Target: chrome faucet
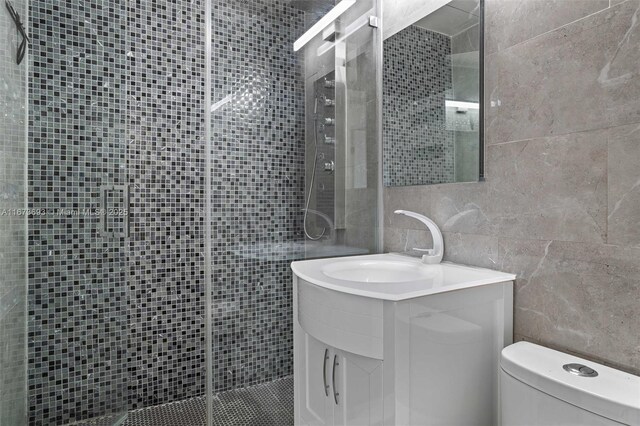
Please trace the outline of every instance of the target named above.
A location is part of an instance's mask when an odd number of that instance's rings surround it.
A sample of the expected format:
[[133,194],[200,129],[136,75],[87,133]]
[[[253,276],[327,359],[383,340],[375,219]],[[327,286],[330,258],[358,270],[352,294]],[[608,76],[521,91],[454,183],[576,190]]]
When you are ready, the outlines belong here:
[[433,248],[431,249],[413,248],[413,250],[426,253],[421,257],[424,264],[437,264],[441,262],[444,254],[444,245],[442,233],[435,222],[423,215],[414,212],[403,210],[396,210],[394,213],[408,216],[416,219],[425,224],[431,233],[433,241]]

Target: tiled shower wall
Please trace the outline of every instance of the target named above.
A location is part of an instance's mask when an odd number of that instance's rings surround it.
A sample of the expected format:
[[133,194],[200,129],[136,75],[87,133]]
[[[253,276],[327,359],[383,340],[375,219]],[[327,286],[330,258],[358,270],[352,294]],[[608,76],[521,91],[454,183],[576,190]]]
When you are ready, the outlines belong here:
[[236,2],[215,0],[212,9],[212,102],[217,108],[212,112],[213,200],[213,297],[214,301],[213,328],[214,389],[219,390],[266,381],[292,373],[292,276],[288,260],[282,260],[278,243],[301,239],[304,178],[304,90],[302,69],[292,49],[293,42],[304,30],[304,14],[281,1],[255,0]]
[[[205,80],[204,3],[199,1],[93,1],[77,3],[40,0],[32,2],[33,54],[30,81],[29,199],[31,208],[48,209],[46,215],[29,218],[29,395],[31,424],[57,424],[204,394],[205,363],[204,201],[205,191],[204,86]],[[274,379],[291,373],[291,275],[286,261],[275,261],[265,249],[258,259],[237,251],[238,243],[278,242],[299,236],[303,186],[302,81],[291,46],[302,27],[304,15],[281,2],[260,1],[234,2],[213,1],[213,103],[229,95],[230,101],[212,115],[214,234],[214,389],[219,390]],[[83,214],[83,210],[100,208],[100,188],[114,184],[127,184],[131,194],[130,239],[102,237],[98,216]]]
[[452,93],[451,38],[445,35],[414,26],[410,26],[384,40],[383,91],[383,150],[384,154],[383,179],[385,186],[400,186],[450,182],[454,181],[455,136],[453,131],[447,130],[445,101]]
[[392,215],[393,209],[404,208],[432,216],[445,233],[445,259],[515,273],[515,339],[527,339],[604,362],[640,374],[640,307],[637,300],[640,293],[640,167],[640,50],[640,0],[615,1],[601,0],[568,1],[486,0],[485,104],[486,108],[486,183],[385,188],[385,250],[403,250],[406,240],[425,235],[414,223]]
[[123,238],[109,238],[101,236],[99,216],[92,212],[100,208],[100,190],[108,185],[127,184],[127,70],[126,9],[124,1],[59,2],[46,0],[30,2],[30,18],[32,41],[29,80],[29,142],[28,163],[29,207],[44,213],[29,216],[28,233],[28,365],[29,415],[31,424],[60,424],[101,414],[127,410],[128,266],[128,244]]
[[129,408],[136,408],[201,395],[204,391],[205,352],[204,259],[205,250],[204,231],[205,160],[204,113],[205,48],[204,43],[204,1],[139,1],[130,5],[128,30],[129,38],[128,100],[127,167],[132,194],[131,233],[129,244],[129,298],[128,313],[130,332],[128,349],[129,387]]
[[[26,255],[25,251],[26,233],[26,218],[21,210],[25,208],[26,128],[25,122],[26,94],[26,78],[27,64],[25,59],[20,66],[16,62],[17,48],[21,39],[7,9],[3,5],[0,9],[0,91],[0,183],[0,385],[0,421],[4,424],[23,424],[26,417],[25,393],[26,295]],[[16,10],[22,17],[26,16],[27,9],[25,0],[12,1]]]

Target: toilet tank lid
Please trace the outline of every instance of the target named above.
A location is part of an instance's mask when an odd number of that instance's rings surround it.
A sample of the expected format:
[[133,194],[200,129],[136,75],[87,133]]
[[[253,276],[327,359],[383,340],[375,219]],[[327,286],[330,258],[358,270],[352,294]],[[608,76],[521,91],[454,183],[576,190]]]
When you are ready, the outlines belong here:
[[[640,377],[554,350],[527,342],[518,342],[503,349],[501,357],[501,367],[503,371],[522,382],[554,397],[591,412],[621,423],[631,425],[640,425]],[[572,363],[582,364],[597,371],[598,377],[583,377],[564,371],[563,365]]]

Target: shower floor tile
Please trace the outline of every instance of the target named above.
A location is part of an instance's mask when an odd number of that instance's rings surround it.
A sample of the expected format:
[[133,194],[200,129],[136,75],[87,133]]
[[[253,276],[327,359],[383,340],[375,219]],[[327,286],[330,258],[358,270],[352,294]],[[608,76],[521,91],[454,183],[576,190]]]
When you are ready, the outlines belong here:
[[[223,392],[214,396],[213,405],[213,424],[217,426],[282,426],[293,425],[293,377],[288,377],[268,383],[240,389]],[[204,426],[206,422],[206,405],[204,396],[190,399],[132,411],[128,413],[124,426]]]

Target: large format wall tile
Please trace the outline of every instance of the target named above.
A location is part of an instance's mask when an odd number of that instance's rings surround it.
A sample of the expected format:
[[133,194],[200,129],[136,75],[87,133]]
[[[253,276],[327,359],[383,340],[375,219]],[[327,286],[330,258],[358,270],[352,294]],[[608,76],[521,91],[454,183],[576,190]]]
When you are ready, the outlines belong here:
[[428,248],[433,246],[433,242],[431,234],[425,230],[404,229],[392,228],[388,228],[385,232],[384,238],[385,242],[385,252],[409,253],[416,256],[421,256],[423,254],[413,249],[417,249]]
[[[561,27],[552,29],[601,7],[597,2],[512,2],[495,0],[488,3],[490,17],[487,30],[489,40],[498,51],[486,57],[487,100],[493,102],[487,116],[486,183],[413,187],[402,191],[397,188],[385,188],[385,234],[392,237],[384,249],[401,250],[414,235],[426,232],[416,224],[403,222],[390,215],[403,202],[430,216],[443,228],[445,240],[445,260],[502,270],[517,274],[515,297],[515,335],[640,374],[640,341],[636,330],[640,329],[640,309],[637,302],[640,292],[640,232],[637,225],[640,212],[640,86],[639,49],[640,1],[612,2],[612,7]],[[513,31],[500,27],[506,22],[523,33]],[[548,5],[546,13],[537,6]],[[567,8],[555,15],[559,8]]]
[[429,215],[431,210],[430,197],[430,193],[424,191],[425,186],[406,186],[404,187],[388,187],[384,189],[385,210],[384,211],[384,226],[388,227],[408,229],[423,229],[423,225],[415,219],[402,215],[395,214],[394,210],[404,210],[411,211],[426,215]]
[[640,103],[636,102],[640,94],[640,51],[636,48],[640,40],[640,21],[638,17],[639,0],[630,0],[621,4],[564,27],[487,57],[486,66],[486,96],[487,104],[486,139],[488,144],[546,136],[600,128],[640,121]]
[[500,259],[498,251],[498,239],[494,237],[481,235],[445,232],[443,233],[445,248],[445,259],[449,261],[461,264],[477,266],[492,269],[496,269]]
[[487,53],[493,53],[570,23],[593,13],[609,7],[609,0],[487,0],[485,6],[486,27],[490,29],[487,33],[485,44]]
[[551,238],[570,241],[604,242],[606,238],[606,137],[602,130],[491,146],[487,150],[487,172],[490,194],[486,204],[489,212],[493,234],[513,238],[546,239]]
[[640,327],[640,307],[637,302],[640,291],[640,251],[636,249],[630,250],[605,244],[591,244],[542,240],[521,240],[464,234],[445,233],[445,257],[450,261],[495,269],[516,274],[515,297],[515,334],[521,338],[525,338],[613,363],[640,374],[640,341],[637,336],[637,331]]
[[[640,373],[640,340],[637,333],[640,328],[640,307],[637,302],[640,292],[640,251],[608,245],[575,243],[554,241],[548,243],[542,256],[538,255],[536,268],[532,272],[519,274],[516,298],[515,333],[539,341],[585,354],[627,367],[636,373]],[[529,246],[531,242],[506,242],[510,245]]]
[[612,244],[640,247],[640,133],[640,124],[636,124],[609,129],[608,159],[608,242]]
[[594,131],[554,137],[529,140],[490,146],[487,150],[487,182],[477,184],[441,185],[433,187],[429,192],[431,200],[429,211],[446,232],[486,235],[498,235],[509,238],[554,239],[574,241],[605,242],[607,198],[606,189],[607,140],[605,131]]

